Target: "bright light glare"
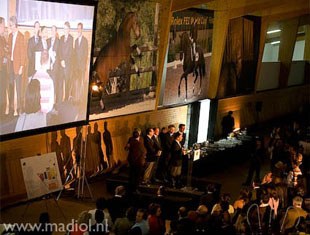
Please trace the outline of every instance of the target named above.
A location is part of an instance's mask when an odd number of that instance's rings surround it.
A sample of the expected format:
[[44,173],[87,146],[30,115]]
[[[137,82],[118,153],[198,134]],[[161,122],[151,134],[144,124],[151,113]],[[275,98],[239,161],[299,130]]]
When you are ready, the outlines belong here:
[[280,41],[274,41],[270,43],[273,44],[271,45],[278,44],[280,43]]
[[99,89],[98,85],[92,85],[92,90],[96,92],[100,91],[99,90]]
[[279,32],[281,32],[281,30],[280,29],[277,29],[273,30],[267,31],[267,34],[271,34]]
[[200,101],[200,109],[199,120],[198,131],[197,142],[200,143],[201,143],[207,140],[208,128],[209,123],[210,107],[210,101],[211,100],[208,99]]

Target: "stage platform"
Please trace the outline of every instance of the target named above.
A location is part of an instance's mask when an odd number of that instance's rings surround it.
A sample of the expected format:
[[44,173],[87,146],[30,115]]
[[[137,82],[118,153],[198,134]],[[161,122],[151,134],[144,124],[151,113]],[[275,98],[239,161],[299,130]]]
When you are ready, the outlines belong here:
[[[161,206],[166,208],[166,214],[170,215],[177,211],[180,206],[185,206],[191,209],[195,209],[198,207],[201,197],[205,195],[208,184],[213,184],[215,187],[215,195],[217,198],[220,194],[221,188],[221,184],[215,182],[211,182],[203,178],[192,178],[191,187],[175,188],[170,187],[162,183],[155,183],[148,185],[139,185],[137,191],[132,196],[132,201],[135,206],[145,208],[152,202],[157,202],[163,205]],[[128,173],[129,169],[127,167],[123,167],[118,174],[111,174],[106,177],[106,183],[107,191],[113,194],[114,190],[117,186],[122,185],[128,188]],[[158,197],[157,192],[160,186],[164,186],[165,192],[163,197]],[[186,177],[183,177],[182,179],[184,186],[186,182]]]

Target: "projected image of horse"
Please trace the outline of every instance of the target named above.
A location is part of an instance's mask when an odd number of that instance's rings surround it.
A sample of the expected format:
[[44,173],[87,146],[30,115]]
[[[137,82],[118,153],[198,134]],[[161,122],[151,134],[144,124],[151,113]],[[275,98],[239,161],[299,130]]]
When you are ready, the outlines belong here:
[[178,95],[180,98],[181,90],[181,85],[183,78],[185,81],[185,98],[187,101],[187,78],[189,74],[194,73],[195,78],[193,86],[193,94],[194,92],[194,88],[199,74],[200,81],[199,90],[199,95],[201,92],[202,79],[205,75],[205,62],[204,53],[202,49],[202,48],[197,45],[196,47],[196,51],[198,54],[198,59],[196,62],[195,57],[195,56],[193,52],[192,43],[187,32],[183,32],[180,36],[180,60],[183,60],[183,74],[181,75],[178,87]]
[[[105,47],[101,49],[94,65],[95,75],[100,79],[102,87],[104,88],[104,93],[106,93],[106,89],[109,79],[109,73],[124,64],[130,65],[128,66],[124,66],[129,68],[134,62],[131,55],[137,47],[137,45],[131,46],[131,32],[137,40],[140,36],[140,28],[137,16],[135,12],[127,13],[119,27],[117,32],[116,37],[112,38],[109,42]],[[101,104],[102,110],[104,107],[103,102],[101,98]]]

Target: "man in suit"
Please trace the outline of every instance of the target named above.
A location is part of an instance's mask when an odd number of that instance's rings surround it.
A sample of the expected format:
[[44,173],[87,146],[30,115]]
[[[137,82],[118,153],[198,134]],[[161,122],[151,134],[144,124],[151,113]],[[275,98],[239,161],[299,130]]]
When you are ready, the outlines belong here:
[[175,135],[175,138],[171,146],[171,173],[173,185],[173,187],[180,186],[180,180],[182,164],[182,160],[184,153],[183,148],[181,144],[183,136],[182,134],[177,132]]
[[158,151],[156,148],[155,142],[154,142],[153,138],[154,134],[154,130],[152,128],[148,128],[146,131],[146,135],[144,138],[144,145],[147,152],[146,155],[146,166],[144,176],[143,178],[144,182],[148,184],[152,180],[153,176],[155,163],[158,156]]
[[[185,125],[186,124],[179,124],[178,129],[178,131],[174,133],[174,137],[175,137],[177,133],[181,133],[182,135],[182,139],[181,144],[183,148],[184,148],[186,140]],[[188,158],[184,157],[182,159],[182,175],[185,176],[187,175],[188,163]]]
[[181,133],[183,138],[182,137],[182,141],[181,143],[182,147],[184,147],[186,140],[185,125],[186,124],[179,124],[178,129],[178,131],[174,133],[174,137],[175,137],[177,133]]
[[19,115],[22,111],[22,107],[23,101],[21,96],[22,86],[22,76],[24,69],[26,54],[25,47],[24,36],[18,29],[17,20],[16,16],[11,16],[9,20],[9,28],[11,32],[9,35],[9,41],[8,39],[10,59],[9,64],[10,69],[9,94],[9,113],[14,115],[14,83],[16,83],[17,107],[17,112]]
[[113,224],[117,218],[122,218],[125,216],[125,212],[129,205],[128,199],[126,197],[126,191],[124,186],[122,185],[115,187],[115,193],[113,197],[109,200],[108,201],[108,207],[111,217]]
[[156,159],[154,168],[155,176],[154,180],[158,182],[160,181],[159,178],[160,178],[157,170],[158,168],[159,159],[162,158],[162,149],[161,140],[159,136],[160,132],[160,129],[157,127],[155,127],[153,128],[154,134],[152,138],[154,142],[156,150],[158,154],[156,155],[158,155]]
[[0,116],[1,116],[5,115],[7,102],[7,78],[8,80],[7,71],[7,67],[8,51],[8,47],[6,39],[4,33],[5,35],[5,19],[2,17],[0,17]]
[[56,102],[60,100],[61,100],[60,87],[61,86],[62,87],[59,81],[59,80],[63,81],[59,77],[60,62],[59,61],[59,47],[60,41],[57,35],[57,28],[54,24],[51,28],[51,37],[47,39],[47,44],[49,53],[50,61],[50,70],[48,71],[52,79],[53,79],[54,85],[55,90]]
[[34,24],[34,34],[30,39],[29,37],[27,48],[28,66],[28,78],[32,78],[36,71],[36,66],[35,68],[36,62],[36,52],[42,51],[42,45],[40,33],[40,24],[37,20]]
[[159,160],[158,165],[158,174],[160,177],[160,179],[162,179],[166,181],[169,180],[170,176],[170,166],[171,150],[171,146],[174,139],[174,137],[173,135],[175,131],[175,126],[173,125],[169,125],[168,128],[168,132],[162,135],[161,141],[162,147],[163,153],[162,151],[162,156]]
[[61,36],[59,49],[60,59],[60,69],[61,73],[60,78],[61,78],[59,82],[61,84],[59,88],[60,93],[58,101],[61,102],[63,97],[62,93],[63,89],[63,80],[65,83],[65,100],[68,100],[69,97],[72,84],[71,83],[72,69],[73,47],[73,38],[71,34],[70,33],[70,24],[67,20],[64,24],[64,34],[65,35]]
[[85,84],[86,78],[85,80],[86,73],[88,54],[88,42],[85,36],[83,36],[83,25],[82,23],[78,23],[77,28],[78,33],[78,37],[75,40],[74,54],[75,60],[75,67],[74,86],[74,96],[77,101],[83,99],[81,100],[86,100],[86,93],[82,93],[80,92],[86,91],[85,87],[86,83]]
[[140,134],[138,130],[134,130],[132,135],[129,139],[124,149],[129,151],[127,160],[128,160],[129,165],[130,169],[129,176],[129,192],[130,194],[136,191],[137,188],[139,184],[143,171],[143,167],[145,163],[145,159],[146,151],[142,141],[141,140]]

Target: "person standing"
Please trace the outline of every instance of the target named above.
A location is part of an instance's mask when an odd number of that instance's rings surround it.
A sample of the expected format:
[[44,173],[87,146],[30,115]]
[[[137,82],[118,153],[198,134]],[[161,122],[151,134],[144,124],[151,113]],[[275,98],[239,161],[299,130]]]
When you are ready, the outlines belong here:
[[79,101],[82,100],[80,99],[85,100],[86,96],[85,95],[81,93],[81,91],[85,91],[84,86],[86,85],[85,82],[86,70],[87,66],[88,50],[88,42],[85,36],[83,36],[83,25],[82,23],[78,23],[77,28],[78,36],[75,40],[74,54],[75,60],[75,67],[74,88],[74,95],[75,100]]
[[[186,127],[185,124],[179,124],[178,129],[178,131],[174,133],[174,137],[176,137],[176,134],[179,133],[182,135],[182,141],[180,142],[183,149],[184,148],[185,148],[186,137],[185,128]],[[187,175],[188,163],[188,159],[187,157],[183,157],[182,160],[182,175],[185,176]]]
[[231,111],[229,111],[227,115],[223,117],[221,124],[222,128],[222,134],[223,138],[226,138],[230,132],[231,133],[233,131],[235,123],[234,120],[233,115],[232,117],[233,112]]
[[174,133],[174,138],[178,132],[179,133],[182,134],[182,139],[181,144],[183,148],[185,145],[186,139],[185,126],[186,128],[185,124],[179,124],[178,129],[178,131]]
[[28,63],[28,79],[31,79],[35,73],[36,71],[36,52],[38,52],[42,50],[42,43],[40,33],[40,24],[37,20],[34,24],[34,34],[28,41],[27,51]]
[[247,178],[244,184],[245,185],[250,185],[255,171],[255,175],[254,182],[259,183],[257,182],[261,182],[260,177],[260,171],[262,162],[265,157],[265,150],[263,146],[262,141],[259,137],[255,141],[255,147],[250,157],[250,165]]
[[59,47],[60,41],[57,35],[57,28],[54,24],[51,28],[51,37],[47,39],[48,50],[49,54],[50,62],[50,70],[48,71],[54,83],[55,97],[55,102],[59,101],[62,93],[60,95],[60,87],[62,87],[60,83],[60,79],[62,81],[59,77],[60,62],[59,61]]
[[164,178],[165,181],[168,181],[170,177],[171,170],[171,166],[170,162],[171,158],[171,147],[174,140],[175,125],[169,125],[168,127],[168,131],[165,135],[164,133],[164,137],[162,141],[163,153],[163,157],[161,162],[159,162],[159,170],[162,174]]
[[64,35],[61,36],[59,49],[61,70],[60,80],[59,95],[60,93],[58,102],[61,102],[63,97],[63,81],[65,84],[65,100],[68,100],[69,96],[70,90],[72,71],[73,46],[73,38],[71,34],[70,33],[70,24],[67,20],[64,24]]
[[25,47],[24,36],[18,29],[17,19],[16,16],[11,16],[9,20],[9,26],[11,33],[9,34],[9,38],[8,42],[9,46],[10,59],[9,66],[10,70],[9,93],[9,114],[14,115],[14,99],[15,95],[14,88],[14,82],[16,85],[17,107],[17,114],[22,113],[22,105],[23,103],[21,95],[22,89],[22,75],[24,70],[25,60]]
[[136,191],[137,188],[141,180],[141,179],[143,172],[143,168],[145,163],[145,159],[146,151],[143,144],[143,141],[139,140],[141,139],[139,131],[135,130],[134,130],[132,135],[129,139],[126,146],[125,145],[125,150],[129,150],[127,159],[129,164],[130,169],[129,176],[129,192],[130,194]]
[[160,160],[161,157],[162,159],[162,149],[161,140],[159,136],[160,132],[159,128],[157,127],[155,127],[153,128],[154,134],[152,138],[154,142],[157,154],[157,158],[156,159],[154,168],[155,176],[154,181],[156,182],[160,181],[159,176],[157,169],[158,169],[158,164]]
[[41,66],[33,76],[32,79],[37,79],[40,81],[40,85],[41,101],[40,100],[41,106],[41,110],[43,113],[47,113],[51,111],[53,109],[54,105],[54,85],[53,81],[49,75],[47,71],[47,70],[49,66],[49,57],[47,49],[43,49],[41,53],[41,57],[40,61]]
[[175,136],[175,138],[171,146],[171,172],[173,187],[176,187],[181,185],[180,179],[182,167],[182,160],[184,153],[183,149],[181,144],[183,136],[181,133],[177,132]]
[[146,131],[146,135],[147,134],[144,138],[144,145],[146,149],[146,166],[144,175],[143,179],[146,184],[149,184],[153,178],[154,168],[156,160],[158,155],[158,151],[156,148],[155,142],[154,142],[153,138],[154,134],[154,130],[152,128],[148,128]]
[[7,78],[8,80],[7,72],[8,50],[8,46],[7,41],[5,37],[5,19],[2,17],[0,17],[0,116],[2,116],[6,114],[7,99]]

